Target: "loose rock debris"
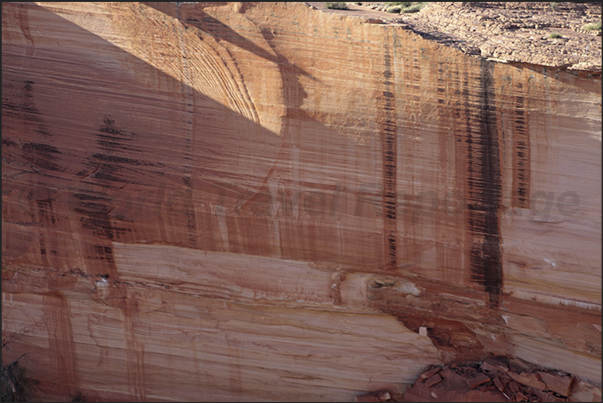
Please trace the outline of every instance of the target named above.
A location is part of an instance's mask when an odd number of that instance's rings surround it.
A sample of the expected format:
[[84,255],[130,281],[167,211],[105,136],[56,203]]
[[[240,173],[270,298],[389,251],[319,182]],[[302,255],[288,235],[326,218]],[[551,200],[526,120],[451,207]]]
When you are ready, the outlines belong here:
[[389,391],[381,390],[379,391],[355,396],[354,402],[392,402],[394,401]]
[[501,62],[519,62],[579,70],[601,71],[601,30],[585,31],[585,24],[601,21],[601,4],[594,2],[429,2],[419,12],[398,14],[385,12],[389,5],[384,2],[371,2],[353,3],[349,2],[346,10],[332,10],[326,9],[325,3],[309,3],[324,11],[346,15],[353,15],[379,21],[384,24],[395,24],[442,44],[456,48],[467,54],[479,55],[489,60]]
[[[428,367],[418,378],[414,384],[406,389],[403,402],[499,402],[554,402],[581,401],[600,398],[601,394],[600,388],[566,373],[541,367],[516,358],[498,357],[490,357],[481,362],[467,363],[454,363],[449,365]],[[356,396],[355,402],[372,402],[395,401],[387,391],[379,391]]]
[[578,381],[570,374],[543,368],[515,358],[509,359],[505,357],[491,357],[477,363],[469,363],[465,364],[455,363],[450,365],[430,367],[419,377],[415,384],[407,388],[403,401],[425,402],[454,401],[475,402],[479,401],[492,402],[520,402],[524,401],[537,402],[555,402],[576,401],[572,394]]

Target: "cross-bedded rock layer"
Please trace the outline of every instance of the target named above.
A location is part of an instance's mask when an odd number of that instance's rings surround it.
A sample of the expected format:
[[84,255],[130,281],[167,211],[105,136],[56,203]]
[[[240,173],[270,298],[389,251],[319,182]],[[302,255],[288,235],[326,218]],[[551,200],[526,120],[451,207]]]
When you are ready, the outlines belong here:
[[39,383],[38,398],[66,400],[80,391],[87,400],[347,400],[361,391],[384,389],[401,393],[427,364],[481,358],[488,353],[512,355],[596,381],[601,378],[601,211],[601,72],[573,71],[521,64],[499,64],[468,56],[403,29],[321,12],[299,3],[3,3],[3,134],[3,335],[20,335],[8,355],[28,352],[28,369]]

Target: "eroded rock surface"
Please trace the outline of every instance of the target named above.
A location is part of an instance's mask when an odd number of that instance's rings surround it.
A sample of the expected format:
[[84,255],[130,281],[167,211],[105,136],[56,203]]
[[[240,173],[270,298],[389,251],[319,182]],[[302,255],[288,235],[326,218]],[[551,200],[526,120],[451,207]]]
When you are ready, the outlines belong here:
[[[17,336],[5,360],[27,353],[27,370],[38,383],[37,400],[69,400],[79,392],[88,400],[349,400],[365,391],[386,390],[399,397],[428,364],[439,365],[457,360],[478,360],[490,354],[509,355],[593,381],[601,379],[601,72],[488,61],[429,40],[405,28],[322,12],[302,3],[2,3],[2,198],[2,333]],[[576,399],[597,395],[585,385]]]
[[593,391],[592,398],[596,398],[602,396],[600,388],[564,372],[545,369],[516,358],[509,359],[505,357],[490,357],[481,362],[465,363],[455,363],[451,365],[435,366],[424,372],[412,386],[407,388],[403,401],[436,402],[519,402],[523,401],[542,402],[590,401],[592,396],[582,396],[586,388]]
[[327,9],[324,2],[312,2],[311,5],[326,12],[355,16],[386,24],[396,24],[413,31],[425,38],[460,50],[464,53],[502,62],[520,62],[579,70],[601,70],[601,29],[593,29],[592,24],[601,23],[602,12],[601,4],[596,2],[575,3],[571,2],[427,2],[419,12],[398,14],[382,11],[388,7],[388,3],[361,2],[357,3],[347,3],[347,10]]

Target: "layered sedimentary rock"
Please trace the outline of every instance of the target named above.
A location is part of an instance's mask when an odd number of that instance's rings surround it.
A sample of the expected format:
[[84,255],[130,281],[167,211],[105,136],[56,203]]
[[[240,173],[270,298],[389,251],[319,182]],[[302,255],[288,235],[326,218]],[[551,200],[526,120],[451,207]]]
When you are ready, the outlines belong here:
[[27,352],[29,372],[37,382],[39,399],[69,399],[79,391],[89,400],[350,400],[361,391],[383,389],[401,393],[428,364],[481,358],[491,353],[512,356],[601,382],[601,71],[569,71],[526,64],[497,64],[433,43],[403,29],[320,12],[298,3],[2,3],[3,337],[16,336],[6,359]]

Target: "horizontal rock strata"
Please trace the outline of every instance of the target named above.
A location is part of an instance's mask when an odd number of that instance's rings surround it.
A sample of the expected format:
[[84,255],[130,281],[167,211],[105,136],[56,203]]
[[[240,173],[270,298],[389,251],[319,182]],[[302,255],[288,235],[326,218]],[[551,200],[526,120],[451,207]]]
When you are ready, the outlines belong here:
[[400,28],[321,12],[301,3],[2,3],[2,334],[15,337],[4,360],[28,353],[24,364],[38,384],[37,400],[69,400],[79,392],[88,400],[348,400],[369,389],[401,394],[427,364],[484,358],[488,353],[514,356],[591,381],[601,380],[601,77],[598,71],[569,71],[526,64],[500,64],[465,55]]

